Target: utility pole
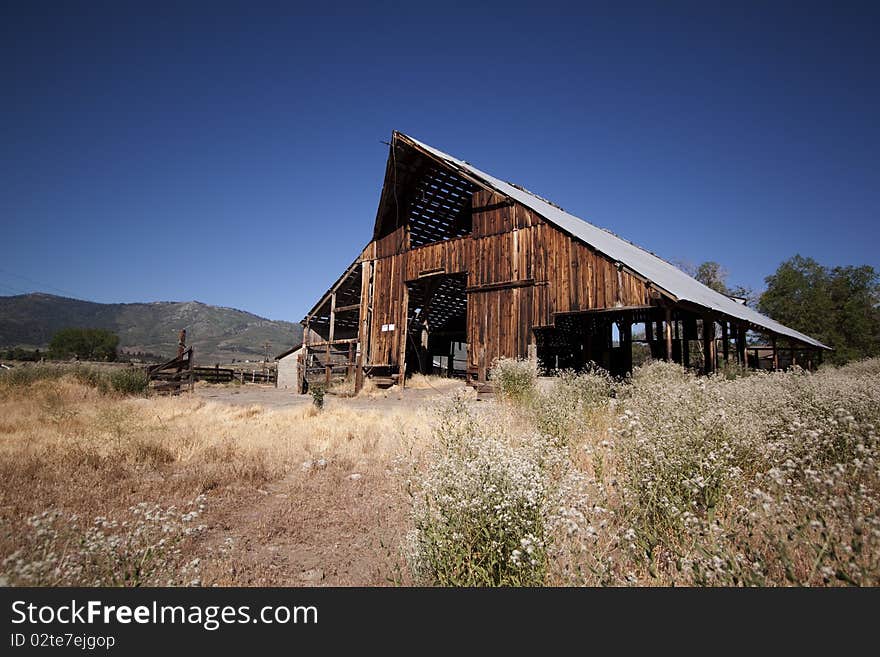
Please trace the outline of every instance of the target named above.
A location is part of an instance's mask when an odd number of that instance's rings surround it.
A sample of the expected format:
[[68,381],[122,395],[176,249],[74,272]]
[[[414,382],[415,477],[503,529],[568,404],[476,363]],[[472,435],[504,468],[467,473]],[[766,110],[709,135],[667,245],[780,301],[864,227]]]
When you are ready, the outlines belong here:
[[269,353],[271,344],[268,340],[263,344],[265,352],[263,364],[263,372],[264,374],[268,371]]

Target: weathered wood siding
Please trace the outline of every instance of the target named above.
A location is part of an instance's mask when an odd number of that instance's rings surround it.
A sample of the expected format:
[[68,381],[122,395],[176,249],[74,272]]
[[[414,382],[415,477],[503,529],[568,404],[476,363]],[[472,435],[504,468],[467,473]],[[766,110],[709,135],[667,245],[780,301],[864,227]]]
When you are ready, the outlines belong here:
[[[528,209],[493,192],[479,191],[473,195],[473,231],[471,235],[406,250],[406,231],[401,227],[364,249],[363,258],[374,261],[372,316],[367,365],[399,365],[404,346],[408,297],[406,283],[427,275],[467,273],[469,364],[474,369],[487,368],[496,357],[527,357],[533,327],[553,326],[555,313],[649,304],[649,290],[641,280],[618,268],[611,260],[545,221]],[[392,324],[395,330],[381,330]]]
[[388,234],[376,240],[372,243],[375,249],[373,257],[382,258],[402,253],[408,248],[408,238],[405,226],[399,226]]
[[533,328],[554,325],[554,313],[648,304],[649,292],[642,280],[618,269],[612,261],[542,219],[520,204],[508,204],[503,197],[492,192],[480,191],[474,194],[474,206],[471,265],[469,269],[468,308],[469,365],[476,370],[486,367],[497,357],[526,357]]
[[377,259],[374,264],[373,281],[373,311],[371,325],[370,356],[368,364],[375,365],[390,365],[397,364],[402,344],[401,340],[405,333],[408,294],[404,278],[406,253]]
[[463,273],[468,271],[470,238],[466,237],[461,237],[412,249],[406,254],[406,280],[410,281],[415,280],[422,276],[439,273],[450,274]]

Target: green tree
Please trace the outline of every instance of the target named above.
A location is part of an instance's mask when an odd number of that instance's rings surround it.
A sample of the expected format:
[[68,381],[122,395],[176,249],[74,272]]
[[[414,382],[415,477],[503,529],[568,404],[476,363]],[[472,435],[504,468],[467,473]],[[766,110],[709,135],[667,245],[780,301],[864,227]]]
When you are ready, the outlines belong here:
[[780,322],[816,338],[835,349],[828,358],[835,363],[842,363],[859,358],[880,355],[880,277],[871,266],[824,267],[812,259],[797,255],[781,264],[775,273],[765,279],[768,288],[760,297],[759,310]]
[[31,350],[25,349],[21,347],[10,347],[1,352],[0,353],[0,357],[6,360],[27,361],[39,361],[42,355],[39,349]]
[[730,291],[727,285],[727,279],[730,273],[718,263],[713,261],[707,261],[698,265],[693,275],[693,277],[708,287],[722,294],[729,295]]
[[726,296],[742,298],[746,300],[746,305],[755,306],[758,297],[753,289],[743,286],[730,287],[727,282],[729,275],[728,270],[720,264],[714,261],[706,261],[698,265],[683,261],[674,263],[683,271],[708,287]]
[[114,334],[103,329],[77,328],[67,328],[59,331],[54,335],[50,343],[50,357],[57,359],[68,359],[74,357],[84,360],[93,360],[112,361],[116,359],[119,338]]

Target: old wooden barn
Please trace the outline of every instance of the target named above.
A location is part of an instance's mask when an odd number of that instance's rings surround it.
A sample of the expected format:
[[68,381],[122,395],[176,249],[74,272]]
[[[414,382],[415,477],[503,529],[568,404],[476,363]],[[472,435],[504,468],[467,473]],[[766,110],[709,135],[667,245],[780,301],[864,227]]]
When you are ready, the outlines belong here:
[[372,240],[302,320],[308,338],[302,348],[300,373],[310,381],[347,376],[360,388],[365,376],[403,384],[408,373],[443,369],[453,375],[456,349],[466,351],[460,374],[476,385],[486,381],[494,360],[501,357],[536,358],[544,368],[581,368],[592,361],[618,375],[632,369],[634,334],[654,356],[711,372],[724,360],[748,364],[746,333],[753,330],[767,336],[776,366],[782,348],[789,363],[812,364],[815,351],[828,348],[806,335],[782,325],[696,281],[675,266],[621,238],[563,211],[552,203],[400,133],[393,132]]

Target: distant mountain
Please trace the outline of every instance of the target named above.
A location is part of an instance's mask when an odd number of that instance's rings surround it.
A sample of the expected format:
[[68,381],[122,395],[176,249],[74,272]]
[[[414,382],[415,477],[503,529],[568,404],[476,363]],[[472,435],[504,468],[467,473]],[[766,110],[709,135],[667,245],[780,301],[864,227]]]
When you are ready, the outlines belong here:
[[264,343],[270,342],[270,357],[302,341],[302,328],[299,324],[270,320],[236,309],[208,305],[200,302],[160,302],[117,304],[104,304],[39,293],[23,295],[0,297],[0,347],[45,348],[56,331],[67,327],[102,328],[113,332],[120,337],[120,351],[151,353],[171,358],[176,352],[178,331],[184,327],[187,331],[187,344],[193,346],[197,364],[229,363],[232,359],[261,359],[265,352]]

